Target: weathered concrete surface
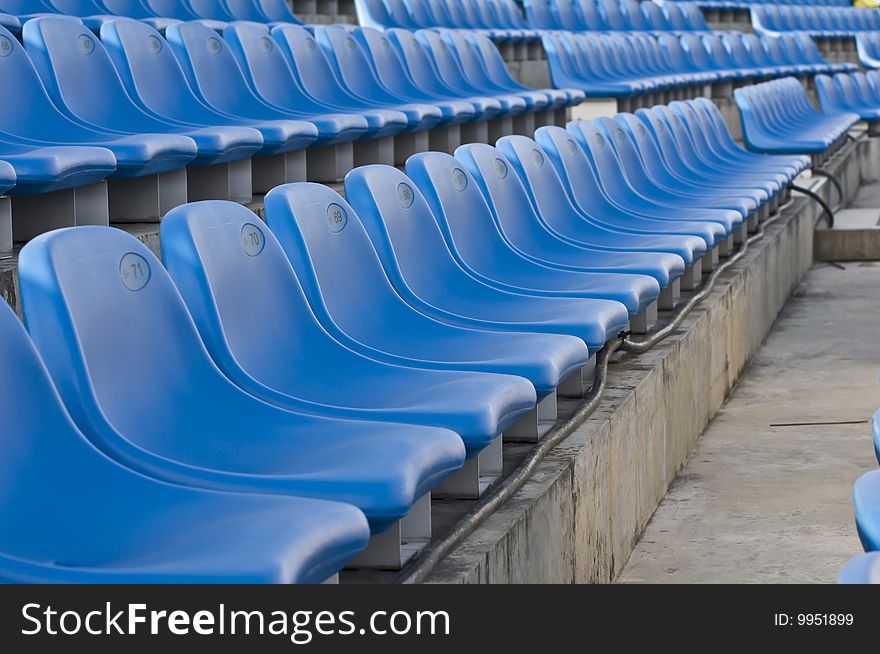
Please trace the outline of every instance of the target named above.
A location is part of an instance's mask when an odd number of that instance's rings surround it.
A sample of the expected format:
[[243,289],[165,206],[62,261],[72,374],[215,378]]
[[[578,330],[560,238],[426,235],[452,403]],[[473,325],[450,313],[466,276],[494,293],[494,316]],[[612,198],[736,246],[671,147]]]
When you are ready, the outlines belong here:
[[767,234],[728,275],[722,278],[710,298],[688,318],[678,333],[650,353],[626,359],[611,368],[608,390],[597,413],[550,455],[522,490],[443,561],[429,580],[435,582],[486,583],[527,582],[609,582],[620,572],[638,537],[712,416],[724,401],[750,356],[756,351],[787,298],[811,264],[813,227],[811,213],[800,200],[784,220],[769,227]]
[[[820,228],[817,232],[815,242],[815,260],[820,261],[871,261],[880,260],[880,183],[866,184],[860,189],[850,207],[838,213],[834,229]],[[876,161],[880,164],[880,151],[876,155]]]
[[[619,580],[623,582],[680,583],[720,582],[793,583],[833,582],[841,566],[861,549],[854,528],[850,499],[852,484],[861,473],[876,468],[867,421],[880,402],[877,307],[880,296],[880,263],[847,264],[844,269],[818,263],[796,293],[729,399],[710,425],[688,463],[657,510]],[[861,424],[801,426],[772,426],[795,423],[853,421]]]

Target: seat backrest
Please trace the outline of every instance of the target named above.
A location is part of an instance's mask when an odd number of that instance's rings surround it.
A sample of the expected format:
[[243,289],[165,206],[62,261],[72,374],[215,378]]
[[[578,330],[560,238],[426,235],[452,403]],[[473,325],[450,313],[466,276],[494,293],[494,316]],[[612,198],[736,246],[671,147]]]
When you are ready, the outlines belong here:
[[300,86],[313,97],[325,100],[335,100],[344,106],[350,99],[324,51],[315,38],[306,28],[298,25],[279,25],[272,29],[272,37],[286,60]]
[[621,10],[617,0],[599,0],[599,10],[610,29],[615,30],[623,31],[631,29],[624,15]]
[[533,240],[535,231],[542,229],[528,194],[509,160],[495,147],[484,144],[468,144],[457,149],[455,157],[472,176],[477,183],[503,232],[510,242],[521,247]]
[[225,0],[182,0],[183,2],[188,3],[190,8],[194,14],[201,18],[223,21],[232,21],[237,20],[235,16],[230,10]]
[[551,225],[575,212],[561,180],[543,148],[531,138],[520,135],[504,136],[496,143],[496,147],[506,158],[518,176],[538,212]]
[[596,0],[575,0],[575,12],[580,16],[582,22],[588,30],[599,31],[603,31],[611,29],[604,17],[599,10]]
[[305,292],[311,307],[334,320],[344,331],[349,324],[362,323],[374,315],[376,298],[395,293],[377,252],[357,214],[347,201],[327,186],[311,183],[297,183],[275,187],[265,198],[266,221],[288,258]]
[[105,10],[100,13],[108,13],[124,17],[135,18],[145,18],[154,17],[157,15],[144,0],[100,0]]
[[23,40],[34,64],[50,95],[58,106],[65,107],[78,118],[94,125],[115,127],[121,129],[127,127],[132,131],[138,131],[137,122],[140,112],[129,97],[103,44],[94,34],[78,21],[65,17],[46,16],[28,21],[23,29]]
[[324,50],[328,60],[334,67],[334,71],[345,86],[360,97],[378,103],[395,101],[377,78],[367,54],[361,45],[349,31],[340,25],[315,26],[314,33],[315,38]]
[[281,107],[296,107],[302,103],[302,91],[287,59],[282,53],[281,49],[264,26],[252,23],[235,23],[226,27],[223,34],[226,45],[232,52],[247,81],[248,85],[269,102]]
[[295,16],[286,0],[251,0],[255,2],[263,14],[271,21],[295,23],[302,22]]
[[633,30],[644,31],[653,29],[652,28],[640,7],[640,3],[635,0],[621,0],[620,4],[620,8],[629,27]]
[[[94,0],[48,0],[48,4],[55,8],[57,11],[66,15],[83,17],[106,13],[106,9]],[[35,13],[32,9],[29,13]]]
[[430,54],[432,60],[441,78],[446,84],[463,91],[470,91],[470,84],[462,68],[462,64],[454,51],[438,32],[431,30],[421,30],[416,33],[416,37],[425,47]]
[[171,25],[166,30],[166,40],[184,72],[191,87],[210,105],[222,111],[247,114],[249,105],[254,102],[259,102],[250,89],[242,71],[226,41],[215,31],[199,22],[185,22]]
[[576,11],[573,0],[553,0],[553,6],[557,22],[561,29],[572,30],[581,30],[587,28],[580,16]]
[[[95,444],[114,453],[135,447],[167,454],[187,445],[172,440],[170,427],[180,415],[189,414],[194,395],[207,399],[220,389],[227,393],[229,384],[212,363],[178,291],[158,259],[136,238],[116,228],[85,226],[54,231],[31,240],[20,252],[19,271],[26,324],[73,418]],[[119,441],[122,433],[128,441]]]
[[529,26],[536,29],[559,29],[560,26],[552,7],[550,0],[523,0],[523,9]]
[[274,388],[290,388],[292,379],[309,372],[294,370],[278,362],[304,360],[311,344],[326,339],[309,305],[288,259],[274,235],[258,217],[245,207],[233,202],[207,201],[183,205],[172,210],[163,219],[161,226],[161,244],[163,261],[183,298],[213,359],[229,377],[240,379],[239,368],[264,384]]
[[356,39],[372,62],[372,69],[385,87],[398,94],[406,96],[414,91],[415,84],[402,60],[386,35],[378,30],[366,27],[359,27],[352,30],[352,35]]
[[183,20],[194,20],[199,18],[189,5],[179,0],[143,0],[146,5],[158,16]]
[[20,15],[22,16],[37,13],[60,13],[60,11],[47,0],[0,0],[0,12],[4,12],[13,15]]
[[678,5],[674,3],[667,3],[661,8],[666,15],[671,29],[679,31],[686,31],[690,29],[687,19]]
[[660,31],[666,31],[672,29],[671,23],[659,5],[652,2],[641,2],[641,9],[651,30]]
[[387,37],[406,66],[411,77],[419,87],[429,93],[436,90],[442,95],[444,91],[442,82],[436,68],[432,57],[426,46],[416,37],[415,33],[408,30],[398,29],[386,30]]
[[479,187],[471,175],[455,157],[438,151],[415,154],[407,160],[406,173],[421,192],[447,241],[460,259],[467,265],[478,267],[480,262],[493,255],[494,249],[507,247],[483,195]]
[[406,286],[416,297],[427,301],[445,293],[442,289],[450,287],[449,283],[466,276],[453,256],[425,199],[412,180],[392,166],[371,165],[354,169],[345,177],[345,194],[358,215],[390,276],[397,279],[396,287]]
[[14,312],[5,302],[0,302],[0,374],[10,381],[0,395],[0,410],[4,423],[0,436],[0,517],[5,525],[27,525],[27,528],[7,528],[0,531],[0,553],[21,560],[56,562],[59,556],[59,541],[63,538],[63,550],[72,560],[108,556],[117,544],[110,538],[96,540],[93,531],[81,529],[81,514],[70,510],[72,504],[84,510],[100,511],[126,508],[113,506],[112,489],[133,475],[111,462],[86,441],[69,416],[41,358]]
[[224,0],[229,11],[236,20],[243,20],[267,23],[271,20],[263,11],[261,7],[257,4],[256,0]]
[[156,114],[168,116],[192,115],[193,119],[206,108],[199,103],[193,95],[181,66],[161,34],[149,25],[140,21],[118,20],[105,22],[101,27],[101,40],[129,94]]
[[7,54],[0,58],[0,72],[6,89],[15,99],[15,103],[0,103],[0,131],[24,136],[31,135],[31,138],[54,139],[64,143],[67,129],[74,127],[55,107],[23,46],[4,28],[0,26],[0,50]]

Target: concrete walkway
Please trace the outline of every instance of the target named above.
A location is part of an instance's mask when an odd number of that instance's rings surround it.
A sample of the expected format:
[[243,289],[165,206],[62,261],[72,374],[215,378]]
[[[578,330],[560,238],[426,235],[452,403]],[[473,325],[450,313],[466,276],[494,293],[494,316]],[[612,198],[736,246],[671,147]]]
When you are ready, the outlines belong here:
[[[730,398],[707,429],[702,440],[656,512],[618,580],[625,583],[833,583],[840,567],[861,549],[855,533],[850,502],[851,485],[860,474],[878,467],[873,455],[868,420],[880,402],[880,263],[847,263],[844,270],[829,264],[817,264],[792,298]],[[820,425],[784,426],[793,423],[841,423]]]

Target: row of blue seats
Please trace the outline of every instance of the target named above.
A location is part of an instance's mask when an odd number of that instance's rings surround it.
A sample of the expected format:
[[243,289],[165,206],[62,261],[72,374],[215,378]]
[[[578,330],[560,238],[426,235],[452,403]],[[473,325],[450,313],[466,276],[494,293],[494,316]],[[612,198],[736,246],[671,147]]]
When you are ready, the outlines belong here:
[[741,114],[743,138],[749,149],[758,152],[777,154],[787,154],[798,153],[811,155],[815,161],[819,162],[834,154],[845,141],[850,129],[861,120],[859,114],[827,110],[821,113],[814,108],[804,88],[796,78],[785,78],[747,87],[736,89],[734,95]]
[[493,40],[500,42],[536,40],[539,34],[527,24],[515,0],[354,0],[359,25],[377,29],[400,28],[414,30],[429,28],[454,28],[480,30],[490,35]]
[[11,15],[24,17],[42,14],[60,14],[83,17],[126,17],[145,20],[162,29],[177,21],[205,20],[214,22],[253,21],[263,23],[301,23],[294,15],[285,0],[0,0],[0,11]]
[[[850,561],[841,571],[838,581],[845,584],[880,584],[880,471],[873,471],[865,474],[857,480],[853,492],[853,505],[858,535],[866,553]],[[871,419],[871,427],[875,456],[880,464],[880,410]]]
[[360,24],[382,29],[392,27],[415,29],[430,27],[459,28],[484,30],[498,41],[537,38],[540,31],[550,29],[609,31],[708,31],[709,27],[697,7],[689,5],[670,5],[662,7],[652,2],[639,2],[635,0],[528,0],[524,2],[525,20],[512,0],[355,0]]
[[667,34],[659,37],[618,33],[602,35],[588,33],[546,32],[541,36],[554,86],[582,88],[589,97],[629,97],[673,88],[702,87],[716,83],[767,78],[793,74],[807,76],[855,69],[852,64],[832,64],[823,60],[814,42],[806,35],[788,35],[776,38],[761,38],[753,34],[717,33],[700,36]]
[[816,88],[821,107],[824,113],[831,114],[856,114],[863,120],[873,124],[880,120],[880,71],[869,71],[865,73],[859,72],[848,74],[839,73],[833,76],[820,75],[815,78]]
[[[584,98],[582,90],[529,89],[512,80],[495,46],[482,34],[393,31],[385,35],[371,29],[321,26],[312,33],[297,25],[279,25],[272,29],[253,23],[229,24],[222,36],[198,21],[170,25],[164,37],[146,23],[122,18],[103,23],[99,40],[75,18],[55,16],[28,20],[23,31],[24,49],[8,31],[0,27],[0,71],[18,102],[0,113],[0,158],[12,164],[19,179],[14,193],[41,193],[100,180],[141,178],[189,166],[190,174],[257,156],[243,201],[290,179],[284,166],[289,156],[308,147],[349,148],[349,164],[308,171],[311,180],[335,181],[355,164],[391,160],[372,151],[370,143],[398,135],[423,134],[423,144],[400,137],[397,161],[430,145],[429,133],[448,140],[451,130],[469,131],[467,141],[489,139],[489,120],[496,132],[533,131],[537,114],[540,124],[556,122],[556,114]],[[189,200],[226,197],[213,188],[194,198],[192,183]],[[47,146],[76,146],[72,149],[33,153]],[[361,162],[351,143],[366,143]]]
[[8,484],[0,508],[7,524],[27,518],[33,529],[0,532],[0,579],[7,581],[205,581],[316,582],[330,577],[347,562],[372,562],[369,548],[416,537],[406,518],[434,492],[462,496],[461,474],[473,481],[483,455],[500,445],[500,437],[574,375],[582,393],[580,373],[590,357],[684,275],[743,232],[744,217],[779,200],[805,163],[802,157],[763,157],[735,145],[715,105],[704,100],[537,131],[536,140],[510,135],[497,143],[463,145],[455,154],[423,153],[411,157],[404,172],[381,164],[354,169],[345,179],[345,199],[326,186],[303,183],[280,186],[265,197],[266,225],[242,205],[212,200],[171,210],[160,227],[163,264],[135,237],[108,227],[77,227],[44,234],[22,248],[19,270],[24,318],[34,349],[9,308],[0,308],[0,371],[21,381],[0,396]]
[[575,31],[591,30],[598,31],[653,31],[657,32],[676,31],[711,31],[699,8],[691,4],[666,4],[662,6],[650,1],[639,2],[635,0],[524,0],[523,4],[528,24],[535,29],[561,29]]
[[776,33],[788,31],[803,31],[819,37],[842,37],[851,36],[858,32],[880,30],[880,9],[870,9],[813,7],[801,7],[785,5],[753,7],[751,14],[754,31],[761,33]]

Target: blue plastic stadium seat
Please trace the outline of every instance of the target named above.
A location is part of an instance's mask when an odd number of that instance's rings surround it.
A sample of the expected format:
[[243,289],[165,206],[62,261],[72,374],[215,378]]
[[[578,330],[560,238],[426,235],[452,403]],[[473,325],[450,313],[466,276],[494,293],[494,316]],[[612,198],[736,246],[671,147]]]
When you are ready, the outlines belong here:
[[181,134],[192,138],[199,149],[193,165],[224,163],[249,158],[263,148],[263,138],[256,130],[242,126],[223,126],[191,128],[163,120],[142,110],[129,97],[102,43],[75,21],[62,17],[42,17],[28,22],[23,29],[23,40],[34,64],[56,106],[72,119],[96,128],[124,134],[157,133]]
[[0,158],[12,166],[15,172],[15,195],[33,195],[67,189],[96,183],[108,177],[116,171],[116,158],[109,149],[94,147],[37,147],[0,141]]
[[500,330],[537,332],[578,336],[593,350],[597,350],[626,326],[628,319],[626,307],[613,300],[578,299],[537,296],[503,290],[472,276],[458,263],[446,244],[428,205],[420,192],[404,174],[390,166],[365,166],[351,171],[345,178],[346,196],[362,221],[392,282],[400,293],[420,310],[462,326]]
[[[613,169],[606,170],[595,165],[583,149],[579,147],[570,133],[561,127],[549,126],[538,129],[535,137],[559,175],[570,198],[580,212],[590,216],[601,224],[626,233],[658,235],[677,234],[699,237],[705,244],[706,249],[713,249],[725,236],[726,232],[720,224],[706,222],[665,220],[653,217],[648,211],[640,213],[636,207],[614,203],[604,188],[602,178],[608,178],[609,185],[617,187],[611,177]],[[625,200],[633,196],[622,195],[621,199]]]
[[438,32],[431,30],[420,30],[415,33],[416,38],[430,54],[431,59],[441,79],[459,95],[463,97],[470,96],[487,97],[500,104],[501,116],[513,116],[521,114],[527,110],[527,101],[518,95],[504,94],[489,94],[468,77],[454,51],[447,41]]
[[724,235],[731,235],[743,222],[742,214],[736,211],[719,209],[706,209],[682,206],[672,206],[666,202],[669,198],[667,194],[643,195],[632,186],[624,167],[608,138],[596,124],[585,121],[578,121],[568,124],[568,132],[592,160],[598,171],[606,192],[612,200],[624,207],[657,218],[679,221],[688,221],[693,220],[703,224],[712,222],[722,226]]
[[476,181],[457,159],[441,153],[425,153],[411,157],[407,164],[407,172],[423,193],[450,249],[460,264],[474,276],[495,287],[521,294],[549,297],[580,297],[604,300],[615,299],[634,309],[644,303],[644,296],[656,298],[660,287],[650,279],[585,270],[566,269],[530,256],[510,243],[494,217]]
[[[235,114],[234,110],[241,105],[243,113],[248,107],[243,100],[244,94],[235,94],[233,82],[242,76],[234,61],[219,62],[220,79],[230,84],[213,86],[208,83],[215,79],[209,67],[200,77],[188,67],[193,83],[191,87],[179,62],[162,36],[152,27],[142,22],[121,20],[105,23],[101,29],[101,38],[129,95],[142,109],[167,121],[182,125],[223,125],[253,128],[260,132],[263,140],[262,155],[301,149],[304,145],[303,132],[311,133],[311,142],[320,143],[325,125],[323,121],[293,121],[287,113],[285,118],[261,118]],[[343,130],[338,123],[333,123],[330,132],[338,138]],[[352,115],[353,126],[365,129],[365,123]],[[217,109],[207,103],[212,100],[217,102]],[[216,63],[217,58],[211,58],[209,62]],[[227,93],[226,88],[231,88],[234,93]],[[320,135],[318,139],[314,139],[315,131]],[[328,121],[334,118],[325,116]]]
[[[535,333],[521,333],[456,326],[431,317],[408,304],[411,294],[400,296],[384,271],[379,257],[358,217],[348,203],[328,187],[315,184],[293,184],[276,188],[265,197],[266,220],[288,257],[312,308],[323,327],[337,340],[354,350],[380,361],[423,368],[485,371],[516,375],[530,380],[542,398],[553,392],[562,380],[585,364],[589,356],[584,341],[574,337]],[[339,207],[343,213],[342,229],[335,217]],[[334,230],[327,227],[329,214],[334,216]]]
[[304,28],[296,25],[280,25],[272,29],[271,34],[277,47],[286,59],[300,88],[309,96],[332,112],[354,111],[366,118],[369,127],[362,138],[380,138],[394,135],[404,131],[409,125],[409,119],[403,112],[390,108],[373,105],[352,95],[339,80],[325,54],[313,35]]
[[749,148],[757,152],[777,154],[790,154],[797,153],[820,154],[839,143],[851,127],[860,120],[858,115],[850,113],[820,114],[811,105],[805,90],[795,78],[785,78],[749,87],[736,89],[734,95],[741,114],[744,140]]
[[856,35],[856,44],[860,63],[866,68],[871,69],[875,69],[880,68],[880,35],[873,32],[864,32]]
[[429,129],[439,124],[443,118],[443,114],[439,107],[426,103],[403,103],[383,86],[374,73],[367,55],[358,41],[343,26],[320,26],[315,28],[314,37],[323,48],[337,78],[352,97],[353,102],[348,106],[355,109],[359,106],[369,108],[382,107],[401,112],[407,117],[407,131],[419,131]]
[[600,250],[630,252],[634,259],[639,259],[639,252],[656,252],[678,255],[688,267],[706,252],[706,245],[700,238],[679,236],[651,236],[622,232],[601,224],[582,211],[571,201],[555,168],[547,159],[547,153],[533,140],[524,136],[509,136],[502,139],[495,145],[513,165],[537,211],[538,216],[547,228],[556,235],[579,245],[590,245]]
[[414,33],[407,30],[391,29],[386,32],[387,37],[401,59],[405,64],[412,79],[419,89],[429,97],[435,97],[441,100],[465,101],[473,107],[475,120],[488,120],[496,117],[502,113],[502,105],[498,100],[464,91],[454,85],[453,80],[448,80],[443,72],[436,67],[430,51]]
[[872,418],[872,431],[875,454],[879,464],[880,462],[880,410],[877,411]]
[[858,115],[862,120],[874,122],[880,120],[880,103],[876,102],[874,98],[863,95],[861,86],[856,83],[854,75],[844,74],[838,74],[831,77],[824,75],[816,75],[815,80],[816,89],[822,111],[828,114],[853,113]]
[[[502,92],[531,92],[531,89],[519,83],[512,78],[498,50],[485,35],[471,32],[465,35],[480,55],[488,77],[493,87]],[[541,89],[540,92],[548,96],[552,107],[575,106],[585,99],[585,95],[582,90],[574,88],[563,88],[559,89]]]
[[[565,269],[623,275],[618,281],[618,292],[607,296],[624,304],[633,316],[657,299],[659,288],[665,288],[684,271],[684,262],[680,256],[668,253],[646,252],[636,254],[593,246],[584,241],[577,243],[570,239],[563,239],[547,228],[545,221],[541,219],[538,208],[532,204],[520,179],[505,156],[495,148],[482,144],[469,144],[458,149],[455,156],[475,178],[502,230],[514,246],[538,262]],[[653,278],[660,287],[646,283],[646,277]],[[528,156],[545,157],[538,149]]]
[[476,92],[503,99],[523,100],[525,104],[525,111],[542,111],[550,105],[550,99],[548,95],[538,90],[524,89],[508,89],[498,85],[491,79],[479,55],[469,40],[465,32],[456,30],[448,30],[441,33],[441,38],[446,44],[458,62],[464,77],[470,85]]
[[29,242],[20,252],[19,271],[26,324],[53,377],[73,419],[95,445],[130,468],[175,484],[220,490],[289,495],[336,500],[354,504],[364,511],[375,534],[401,518],[419,498],[463,464],[465,446],[455,433],[444,429],[322,418],[279,409],[241,391],[213,363],[173,282],[159,261],[139,240],[118,229],[80,226],[43,235]]
[[0,301],[0,370],[6,378],[17,380],[0,396],[0,411],[4,417],[3,460],[5,485],[0,507],[5,525],[28,523],[28,529],[5,529],[0,537],[0,581],[7,583],[320,583],[335,573],[365,546],[370,532],[363,514],[351,505],[308,499],[212,492],[156,482],[121,466],[94,448],[83,436],[65,410],[37,352],[11,308]]
[[321,415],[437,426],[455,430],[462,438],[469,455],[475,455],[536,404],[535,389],[523,378],[482,373],[418,369],[379,362],[346,348],[326,332],[317,321],[287,259],[276,239],[250,210],[230,202],[203,202],[182,206],[168,213],[161,224],[161,246],[165,265],[184,298],[214,361],[233,382],[249,393],[283,408]]
[[[308,103],[299,92],[293,95],[299,100],[296,106],[276,106],[265,101],[256,95],[249,85],[242,68],[238,65],[230,43],[203,25],[196,23],[180,23],[167,28],[166,37],[193,88],[201,99],[217,111],[260,121],[270,121],[272,125],[282,127],[289,126],[296,131],[303,125],[308,125],[315,130],[317,137],[313,142],[318,145],[348,140],[355,134],[346,133],[350,128],[357,134],[365,134],[361,120],[340,119],[338,112],[330,111],[331,115],[319,118],[322,109]],[[261,43],[271,51],[277,47],[264,30]],[[291,85],[292,92],[298,90],[295,85]]]
[[859,537],[866,552],[880,551],[880,471],[872,471],[861,476],[855,483],[852,498],[856,524]]
[[[767,202],[772,194],[780,189],[777,183],[743,177],[732,179],[721,170],[711,165],[699,153],[699,148],[692,140],[681,115],[667,106],[658,106],[650,110],[639,110],[643,118],[657,136],[656,142],[662,155],[662,165],[670,175],[642,163],[637,137],[639,121],[635,116],[630,116],[629,129],[618,120],[596,119],[605,129],[605,135],[613,145],[626,171],[628,179],[638,191],[649,197],[661,197],[664,203],[684,208],[695,207],[734,210],[744,219]],[[655,121],[644,113],[648,111],[660,119]],[[668,197],[662,198],[664,192]]]
[[842,568],[837,580],[839,584],[880,584],[880,552],[873,552],[858,556],[850,561]]
[[[193,140],[183,135],[151,133],[127,136],[112,133],[75,122],[60,112],[52,102],[24,49],[7,30],[0,28],[0,47],[9,49],[9,55],[0,58],[0,67],[7,90],[17,98],[16,103],[6,103],[0,111],[0,129],[3,133],[3,139],[14,143],[39,147],[47,145],[90,145],[104,147],[112,151],[116,159],[117,168],[113,178],[131,178],[183,168],[197,155],[197,146]],[[23,106],[29,107],[27,112],[20,111]]]
[[[153,17],[149,18],[138,18],[148,23],[157,29],[163,31],[170,25],[180,21],[191,21],[198,20],[213,29],[222,30],[226,24],[225,20],[212,20],[198,14],[187,0],[102,0],[106,3],[110,3],[114,5],[124,5],[136,2],[144,5]],[[124,10],[124,6],[118,8],[112,12],[122,16],[136,16],[134,14]]]
[[464,100],[443,98],[431,94],[418,84],[399,56],[386,35],[376,30],[364,27],[354,29],[351,34],[361,45],[371,62],[373,72],[384,87],[396,97],[405,102],[428,102],[442,110],[444,124],[459,124],[474,120],[477,111],[472,104]]

